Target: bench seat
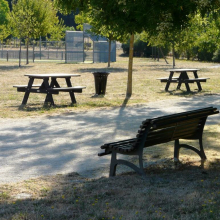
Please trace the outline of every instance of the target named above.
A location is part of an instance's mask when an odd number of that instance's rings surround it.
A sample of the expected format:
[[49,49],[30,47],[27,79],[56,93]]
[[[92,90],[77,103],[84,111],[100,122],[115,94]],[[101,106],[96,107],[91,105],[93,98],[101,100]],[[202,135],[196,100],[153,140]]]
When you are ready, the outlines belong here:
[[185,79],[184,82],[192,83],[191,82],[193,83],[196,82],[205,82],[208,81],[206,80],[210,78],[194,78],[196,79]]
[[[170,82],[178,83],[179,81],[178,82],[178,77],[173,77],[171,81]],[[162,82],[168,82],[168,78],[159,78],[156,80],[160,80]]]
[[[27,88],[27,85],[15,85],[12,87],[19,88]],[[33,84],[32,87],[40,87],[42,85],[40,84]]]
[[162,82],[169,82],[167,81],[174,83],[180,83],[178,82],[187,83],[202,82],[206,82],[208,78],[199,78],[185,79],[179,80],[179,78],[177,77],[173,77],[172,80],[169,80],[169,78],[159,78],[156,80],[160,80]]
[[59,87],[49,88],[48,91],[55,91],[64,92],[68,92],[72,91],[76,93],[82,93],[82,89],[84,89],[87,87],[83,86],[76,86],[72,87]]
[[[110,172],[109,176],[115,176],[116,172],[116,166],[119,164],[127,165],[141,175],[145,175],[143,165],[143,149],[146,147],[152,147],[156,145],[169,142],[174,140],[174,160],[177,161],[179,160],[179,152],[182,147],[189,149],[193,151],[199,155],[202,160],[206,160],[206,156],[204,152],[202,141],[203,130],[205,125],[206,120],[209,115],[217,114],[220,112],[215,108],[210,107],[191,111],[149,119],[143,121],[137,134],[135,138],[120,141],[116,142],[106,143],[100,147],[105,151],[97,155],[102,156],[109,154],[111,154]],[[127,160],[117,159],[117,153],[127,155],[137,155],[139,158],[139,167],[132,163]],[[199,149],[193,146],[186,144],[180,144],[180,139],[185,140],[195,140],[199,141]]]

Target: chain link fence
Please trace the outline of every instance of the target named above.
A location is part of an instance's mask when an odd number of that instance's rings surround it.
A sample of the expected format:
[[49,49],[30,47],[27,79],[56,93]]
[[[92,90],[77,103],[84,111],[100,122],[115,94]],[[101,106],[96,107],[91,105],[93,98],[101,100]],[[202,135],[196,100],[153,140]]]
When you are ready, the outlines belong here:
[[[36,60],[56,60],[65,61],[65,41],[36,41],[29,44],[28,51],[28,56],[29,60],[33,60],[33,62]],[[7,45],[3,44],[0,44],[0,59],[7,60],[7,61],[11,60],[15,60],[19,59],[19,55],[22,60],[27,58],[27,46],[23,43],[22,42],[20,47],[20,41],[19,43],[15,42],[17,43]]]
[[[66,37],[65,41],[44,41],[40,40],[31,42],[28,47],[28,53],[27,51],[27,47],[23,41],[20,46],[20,40],[16,39],[12,39],[3,44],[0,41],[0,59],[9,61],[10,60],[26,60],[28,55],[28,60],[33,62],[42,60],[43,61],[48,60],[52,61],[73,62],[108,62],[108,41],[102,41],[94,40],[92,36],[87,35],[80,31],[76,32],[69,31],[66,33]],[[116,62],[116,49],[117,45],[116,42],[112,42],[111,47],[111,62]]]

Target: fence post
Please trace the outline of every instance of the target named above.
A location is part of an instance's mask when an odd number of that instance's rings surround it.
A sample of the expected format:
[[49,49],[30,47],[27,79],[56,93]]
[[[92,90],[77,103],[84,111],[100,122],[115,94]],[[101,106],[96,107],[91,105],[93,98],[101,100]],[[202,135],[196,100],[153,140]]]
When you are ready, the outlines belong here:
[[8,63],[8,49],[7,51],[7,56],[6,54],[7,61]]

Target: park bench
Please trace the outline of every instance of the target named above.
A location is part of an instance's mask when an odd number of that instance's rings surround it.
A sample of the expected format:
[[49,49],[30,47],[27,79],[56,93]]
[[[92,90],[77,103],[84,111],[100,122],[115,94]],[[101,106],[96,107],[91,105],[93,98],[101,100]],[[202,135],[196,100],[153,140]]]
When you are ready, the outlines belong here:
[[[98,156],[102,156],[106,155],[111,154],[110,172],[109,176],[115,176],[116,172],[116,166],[119,164],[127,165],[138,173],[144,176],[143,161],[142,159],[143,155],[143,150],[145,147],[149,147],[169,142],[174,140],[174,161],[179,161],[179,152],[182,147],[189,149],[195,152],[199,155],[202,160],[206,160],[206,156],[203,148],[202,139],[203,131],[207,117],[211,115],[219,113],[218,109],[211,107],[207,107],[209,108],[205,108],[166,116],[149,119],[144,120],[137,134],[136,138],[109,143],[103,144],[100,148],[106,150],[103,152],[98,154]],[[127,155],[137,155],[139,158],[139,167],[132,163],[126,160],[117,159],[117,153]],[[193,146],[186,144],[180,144],[180,139],[187,140],[199,140],[199,149]]]

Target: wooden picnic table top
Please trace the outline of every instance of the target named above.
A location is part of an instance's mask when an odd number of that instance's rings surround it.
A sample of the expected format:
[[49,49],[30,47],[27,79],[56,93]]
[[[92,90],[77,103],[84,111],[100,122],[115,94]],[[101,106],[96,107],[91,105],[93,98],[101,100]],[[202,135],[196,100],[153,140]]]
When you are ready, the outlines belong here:
[[186,69],[169,69],[166,71],[173,72],[192,72],[201,70],[199,69],[188,69],[184,68]]
[[61,73],[48,73],[46,74],[25,74],[25,76],[27,76],[31,78],[34,77],[32,78],[37,78],[41,79],[46,78],[51,78],[49,77],[54,78],[65,78],[74,77],[78,77],[81,75],[77,74]]

